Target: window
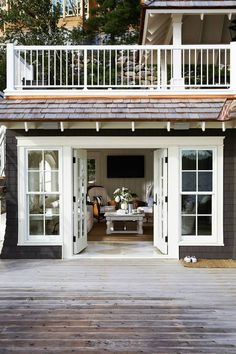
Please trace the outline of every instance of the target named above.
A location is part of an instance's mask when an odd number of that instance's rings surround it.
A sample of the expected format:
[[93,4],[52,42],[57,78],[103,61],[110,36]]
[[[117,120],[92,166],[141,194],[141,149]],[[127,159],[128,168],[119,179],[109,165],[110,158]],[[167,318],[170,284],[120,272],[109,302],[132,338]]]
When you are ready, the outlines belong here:
[[96,182],[96,160],[93,158],[87,160],[87,177],[88,185],[95,184]]
[[57,237],[60,235],[60,210],[61,206],[60,203],[59,170],[59,150],[27,150],[27,175],[26,202],[28,213],[28,233],[29,239],[34,240],[32,239],[38,240],[39,235],[41,240],[50,238],[54,236]]
[[217,231],[215,226],[216,222],[217,208],[217,195],[216,176],[217,170],[215,164],[216,150],[212,148],[213,149],[182,149],[181,152],[181,230],[182,240],[187,240],[193,243],[197,240],[197,244],[204,243],[204,239],[210,242],[215,240]]
[[89,151],[87,154],[87,182],[88,186],[93,185],[98,185],[100,182],[100,153],[96,151]]

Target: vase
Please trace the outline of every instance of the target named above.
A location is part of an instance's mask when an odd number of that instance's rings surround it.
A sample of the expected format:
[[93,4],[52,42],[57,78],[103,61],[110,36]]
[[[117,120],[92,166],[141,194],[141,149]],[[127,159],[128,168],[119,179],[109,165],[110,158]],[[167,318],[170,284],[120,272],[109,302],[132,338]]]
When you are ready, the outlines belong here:
[[126,202],[122,202],[121,205],[120,205],[122,210],[127,210],[128,208],[128,204]]

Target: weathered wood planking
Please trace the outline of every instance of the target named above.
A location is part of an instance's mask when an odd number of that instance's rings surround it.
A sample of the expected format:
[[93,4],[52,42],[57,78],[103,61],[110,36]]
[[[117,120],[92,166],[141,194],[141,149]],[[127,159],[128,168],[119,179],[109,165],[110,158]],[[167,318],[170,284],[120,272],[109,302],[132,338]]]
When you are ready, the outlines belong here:
[[236,269],[191,269],[182,267],[179,262],[170,260],[95,260],[77,259],[70,261],[52,261],[48,260],[38,261],[0,261],[0,354],[40,354],[44,353],[55,354],[87,353],[106,354],[116,353],[129,354],[175,354],[210,353],[219,354],[236,353]]

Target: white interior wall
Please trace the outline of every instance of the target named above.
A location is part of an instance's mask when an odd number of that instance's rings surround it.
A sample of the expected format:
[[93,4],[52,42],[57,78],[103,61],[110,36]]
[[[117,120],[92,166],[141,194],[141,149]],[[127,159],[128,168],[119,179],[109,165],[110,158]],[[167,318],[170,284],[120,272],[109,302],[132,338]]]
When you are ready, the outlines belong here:
[[[108,193],[111,198],[115,189],[119,187],[125,187],[129,188],[132,192],[137,194],[140,199],[141,200],[145,201],[146,192],[147,186],[153,182],[153,150],[145,150],[137,149],[133,150],[127,149],[125,150],[121,149],[119,150],[94,150],[92,151],[88,150],[88,158],[93,157],[95,152],[98,160],[98,171],[99,171],[97,183],[95,183],[105,187]],[[145,163],[145,178],[128,178],[124,179],[118,178],[107,178],[107,155],[144,155]]]

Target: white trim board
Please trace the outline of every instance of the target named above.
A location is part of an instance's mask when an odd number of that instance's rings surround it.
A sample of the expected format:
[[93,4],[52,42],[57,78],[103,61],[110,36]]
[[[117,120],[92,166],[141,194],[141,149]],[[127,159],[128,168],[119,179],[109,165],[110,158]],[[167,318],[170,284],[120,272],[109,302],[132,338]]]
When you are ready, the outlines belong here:
[[[133,137],[129,136],[111,137],[79,136],[63,137],[64,136],[50,137],[32,137],[16,137],[18,147],[32,147],[45,146],[49,147],[53,146],[70,147],[81,149],[89,149],[106,148],[111,149],[130,148],[159,148],[175,146],[179,147],[184,146],[195,146],[193,145],[202,146],[219,146],[223,145],[224,138],[223,136],[219,137],[197,137],[193,136],[189,137],[184,136],[176,137],[155,137],[151,136],[143,137]],[[207,144],[205,143],[207,138]]]

